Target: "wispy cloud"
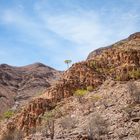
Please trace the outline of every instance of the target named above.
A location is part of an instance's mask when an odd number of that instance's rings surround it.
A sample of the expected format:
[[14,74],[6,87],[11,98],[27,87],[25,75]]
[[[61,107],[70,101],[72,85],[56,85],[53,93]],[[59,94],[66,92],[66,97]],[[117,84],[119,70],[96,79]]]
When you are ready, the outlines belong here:
[[140,17],[140,15],[131,11],[127,13],[123,13],[123,11],[116,12],[113,8],[112,10],[113,11],[112,15],[108,21],[104,21],[103,16],[99,13],[98,12],[93,10],[89,11],[85,11],[81,9],[79,13],[73,14],[72,15],[68,14],[64,14],[53,16],[48,16],[45,14],[41,13],[43,19],[47,26],[54,32],[63,38],[68,40],[76,44],[78,46],[74,49],[81,54],[79,55],[86,57],[87,54],[92,50],[102,46],[107,45],[125,37],[130,34],[138,30],[138,20]]
[[[23,58],[22,64],[18,58],[22,55],[17,55],[16,59],[15,64],[22,65],[30,63],[34,61],[41,61],[47,64],[62,70],[64,67],[63,61],[66,59],[71,59],[75,62],[85,59],[89,52],[99,47],[102,47],[110,44],[118,40],[126,37],[130,34],[139,30],[140,18],[139,9],[140,2],[137,2],[137,5],[133,4],[131,0],[124,0],[122,1],[129,4],[125,6],[119,5],[114,5],[113,1],[104,2],[104,6],[97,1],[93,2],[92,0],[77,0],[79,1],[71,0],[56,0],[55,2],[50,0],[43,0],[41,1],[36,1],[28,6],[24,3],[18,3],[10,7],[1,9],[0,12],[0,30],[3,29],[4,30],[0,35],[0,47],[3,52],[5,52],[7,47],[8,50],[17,51],[17,48],[20,49],[19,53],[24,55],[27,58]],[[9,53],[8,57],[5,55],[0,53],[0,56],[7,58],[5,61],[10,59],[12,53],[9,51],[6,52]],[[0,60],[1,64],[4,61]],[[130,6],[132,8],[129,10]],[[11,60],[14,61],[14,59]]]

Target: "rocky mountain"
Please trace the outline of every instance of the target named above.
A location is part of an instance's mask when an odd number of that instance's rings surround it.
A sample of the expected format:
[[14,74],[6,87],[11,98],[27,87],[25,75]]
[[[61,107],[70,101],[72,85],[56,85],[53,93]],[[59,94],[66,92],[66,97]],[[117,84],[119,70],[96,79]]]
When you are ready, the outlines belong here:
[[40,94],[54,83],[55,80],[60,77],[60,72],[52,68],[40,63],[36,63],[34,64],[22,67],[16,67],[10,66],[6,64],[1,64],[0,67],[0,110],[0,114],[4,111],[13,106],[14,104],[14,108],[15,108],[31,98]]
[[118,42],[108,47],[96,50],[89,55],[87,60],[85,61],[74,64],[66,71],[62,75],[59,80],[47,89],[44,94],[40,95],[31,101],[10,119],[4,123],[1,124],[2,128],[1,134],[10,134],[10,132],[14,133],[17,129],[23,133],[25,138],[40,140],[54,139],[86,140],[130,140],[138,140],[140,137],[140,83],[140,33],[138,32],[129,36],[128,38]]

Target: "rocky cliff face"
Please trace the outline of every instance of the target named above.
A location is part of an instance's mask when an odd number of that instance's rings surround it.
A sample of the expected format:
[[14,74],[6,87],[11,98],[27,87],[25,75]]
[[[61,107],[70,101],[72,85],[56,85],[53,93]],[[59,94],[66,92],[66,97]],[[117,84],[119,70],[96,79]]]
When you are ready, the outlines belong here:
[[98,50],[100,51],[95,51],[91,53],[87,60],[79,63],[74,64],[71,68],[64,72],[60,79],[52,86],[42,95],[35,99],[26,106],[18,115],[13,118],[12,123],[16,122],[18,128],[25,131],[28,136],[30,132],[31,127],[36,127],[40,122],[41,124],[41,117],[45,112],[50,110],[54,108],[62,99],[67,98],[73,95],[77,89],[87,89],[87,87],[91,87],[94,89],[96,89],[104,83],[107,79],[111,79],[114,81],[123,81],[136,80],[140,78],[140,33],[137,33],[132,35],[126,39],[116,43],[104,49]]
[[22,101],[23,103],[28,100],[32,97],[37,95],[38,94],[39,94],[45,90],[52,85],[54,81],[60,76],[60,72],[57,71],[52,68],[51,68],[40,63],[37,63],[23,67],[13,67],[5,64],[1,64],[0,67],[0,103],[1,101],[0,108],[0,114],[8,108],[14,105],[15,105],[15,107],[21,104]]
[[139,35],[140,33],[137,33],[132,35],[128,38],[124,40],[114,44],[112,47],[102,50],[98,55],[94,55],[89,59],[85,61],[78,63],[74,64],[70,69],[65,72],[64,73],[61,78],[56,84],[56,85],[48,89],[46,93],[41,97],[46,98],[44,97],[49,98],[55,99],[57,101],[58,101],[63,98],[68,97],[72,95],[76,89],[85,89],[89,86],[91,86],[95,88],[102,84],[106,79],[110,78],[114,80],[125,81],[127,81],[131,79],[139,79],[140,77],[140,47],[140,39]]

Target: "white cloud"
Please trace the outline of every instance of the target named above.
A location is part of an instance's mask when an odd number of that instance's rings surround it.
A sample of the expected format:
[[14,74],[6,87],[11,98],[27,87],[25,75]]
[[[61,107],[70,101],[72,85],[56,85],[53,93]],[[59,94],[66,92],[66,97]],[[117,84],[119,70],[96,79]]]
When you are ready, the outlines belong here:
[[[77,50],[83,50],[83,54],[85,49],[89,51],[94,48],[101,47],[106,44],[108,44],[135,31],[135,26],[136,22],[139,17],[140,16],[136,14],[131,11],[128,13],[123,13],[122,11],[118,12],[118,10],[112,9],[113,13],[111,14],[110,18],[107,23],[103,21],[101,14],[93,10],[87,11],[86,11],[82,9],[78,10],[79,12],[74,14],[73,11],[70,15],[70,13],[58,14],[52,16],[47,14],[47,11],[41,11],[40,13],[41,6],[42,5],[37,5],[39,8],[36,9],[37,14],[36,18],[32,18],[31,16],[27,16],[21,9],[23,9],[23,5],[20,9],[14,9],[4,10],[2,15],[1,18],[2,22],[6,24],[9,24],[15,27],[21,32],[25,34],[29,39],[33,39],[38,42],[42,42],[40,46],[45,46],[49,45],[53,47],[53,45],[56,45],[55,40],[57,43],[58,39],[56,36],[60,36],[60,38],[68,40],[77,45]],[[55,36],[51,35],[50,32],[52,32],[56,34],[57,35]],[[80,48],[78,47],[81,46]]]
[[96,13],[95,11],[80,11],[79,15],[77,14],[73,14],[71,15],[67,14],[52,16],[46,16],[48,15],[42,13],[40,14],[45,22],[47,27],[57,34],[61,36],[63,38],[73,42],[78,45],[75,49],[77,53],[78,51],[80,55],[86,57],[86,56],[90,51],[95,49],[99,47],[102,47],[120,39],[122,39],[136,30],[135,25],[136,27],[135,22],[138,15],[134,15],[132,12],[125,14],[127,13],[121,13],[121,10],[119,13],[113,13],[112,15],[114,14],[114,18],[113,16],[112,19],[108,19],[108,22],[106,23],[100,18],[104,18],[102,17],[101,17],[100,13]]
[[100,31],[101,30],[99,25],[97,19],[92,19],[92,16],[89,20],[84,17],[85,18],[80,17],[76,17],[64,15],[63,16],[51,17],[50,17],[47,19],[48,21],[49,28],[60,35],[61,36],[65,38],[81,45],[86,44],[92,44],[92,42],[93,40]]
[[[65,11],[51,15],[48,9],[44,9],[43,6],[45,1],[43,1],[43,5],[39,4],[39,2],[35,5],[34,9],[35,17],[26,12],[22,5],[18,5],[18,8],[0,10],[0,18],[1,24],[5,25],[11,28],[15,28],[21,35],[22,33],[23,38],[18,38],[18,40],[24,41],[28,43],[34,43],[38,47],[42,48],[43,55],[48,55],[50,59],[52,56],[51,64],[56,62],[61,64],[66,57],[75,60],[73,61],[78,61],[86,58],[89,52],[97,48],[105,46],[115,42],[126,37],[133,32],[138,31],[140,15],[135,10],[131,10],[127,13],[122,10],[119,11],[118,8],[113,8],[109,11],[103,8],[104,11],[99,10],[86,10],[79,6],[75,11],[63,12]],[[45,47],[45,52],[43,51]],[[69,5],[67,2],[67,6]]]
[[[31,42],[35,42],[39,44],[39,48],[41,45],[42,47],[52,45],[54,44],[54,40],[52,36],[50,36],[50,34],[47,28],[44,27],[44,23],[41,22],[37,20],[37,19],[30,16],[27,16],[24,12],[19,10],[20,9],[5,9],[7,10],[3,10],[0,18],[2,22],[2,24],[6,24],[5,25],[15,29],[18,32],[25,38],[22,38],[23,41]],[[21,39],[20,37],[19,39]]]

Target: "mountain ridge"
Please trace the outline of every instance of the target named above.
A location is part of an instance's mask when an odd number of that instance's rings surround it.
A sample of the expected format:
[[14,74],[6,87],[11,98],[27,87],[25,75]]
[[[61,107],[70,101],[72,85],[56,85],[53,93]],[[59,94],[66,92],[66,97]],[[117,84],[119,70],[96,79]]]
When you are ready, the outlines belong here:
[[[18,100],[19,98],[24,101],[26,98],[26,100],[30,98],[35,94],[40,91],[42,90],[42,91],[49,87],[58,76],[59,78],[59,76],[61,72],[54,69],[41,63],[35,63],[30,65],[19,67],[12,66],[5,64],[1,64],[0,67],[0,75],[1,81],[0,79],[0,84],[3,88],[3,91],[1,91],[1,95],[5,96],[9,100],[13,100],[11,101],[13,102],[9,101],[7,104],[10,104],[10,106],[14,105],[14,100]],[[1,108],[0,109],[1,114],[6,108],[5,100],[1,99],[3,103],[4,104],[5,104],[5,107]],[[6,93],[5,94],[4,88],[5,90],[7,89],[9,90],[9,94]],[[4,95],[6,94],[6,96]]]

